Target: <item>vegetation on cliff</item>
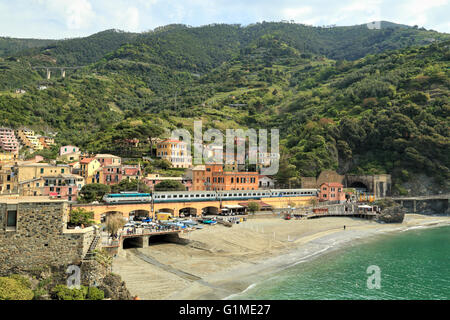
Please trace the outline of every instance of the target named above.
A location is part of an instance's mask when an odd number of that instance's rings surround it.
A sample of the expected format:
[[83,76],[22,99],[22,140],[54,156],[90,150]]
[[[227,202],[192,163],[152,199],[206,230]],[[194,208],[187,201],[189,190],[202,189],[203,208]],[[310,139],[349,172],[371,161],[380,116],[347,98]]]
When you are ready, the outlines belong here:
[[[179,25],[168,26],[140,35],[123,34],[112,31],[71,42],[60,42],[54,49],[34,48],[36,54],[31,55],[29,50],[0,61],[0,124],[16,128],[23,125],[42,131],[58,131],[57,142],[75,144],[89,151],[110,152],[130,157],[131,151],[117,142],[137,136],[145,145],[136,155],[150,154],[154,137],[168,136],[167,130],[178,128],[192,130],[193,120],[202,119],[204,128],[279,128],[281,135],[281,159],[278,180],[287,184],[302,176],[314,176],[324,169],[334,169],[342,173],[392,173],[397,183],[393,192],[401,193],[400,183],[418,172],[434,177],[444,186],[450,181],[449,100],[449,35],[436,32],[384,23],[381,30],[369,30],[366,26],[319,28],[286,23],[261,23],[244,27],[237,25],[213,25],[196,28]],[[31,67],[41,58],[49,65],[58,65],[58,61],[77,64],[92,63],[77,72],[69,70],[65,79],[55,76],[49,81]],[[112,45],[99,52],[91,42],[104,41]],[[12,91],[17,87],[26,88],[27,94],[16,94]],[[36,86],[46,82],[48,89],[39,91]],[[96,52],[83,52],[80,47],[89,47]],[[112,44],[114,37],[119,37],[117,49]],[[77,59],[81,51],[88,61]],[[152,172],[152,164],[144,170]]]

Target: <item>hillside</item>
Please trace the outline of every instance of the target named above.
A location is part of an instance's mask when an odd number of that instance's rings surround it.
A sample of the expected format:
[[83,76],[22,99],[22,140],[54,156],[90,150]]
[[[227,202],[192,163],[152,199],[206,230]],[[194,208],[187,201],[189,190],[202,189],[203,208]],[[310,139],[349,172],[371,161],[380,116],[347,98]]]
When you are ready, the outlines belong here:
[[[243,27],[236,25],[215,25],[193,28],[180,25],[167,26],[151,32],[137,35],[129,42],[104,54],[91,47],[92,55],[84,56],[94,62],[80,70],[68,72],[65,79],[55,76],[47,82],[41,73],[31,70],[37,56],[24,53],[0,61],[0,125],[16,127],[26,125],[42,131],[48,127],[58,132],[57,142],[72,143],[92,151],[103,152],[117,151],[115,140],[122,137],[145,137],[163,134],[163,129],[182,127],[191,130],[194,119],[203,119],[204,128],[280,128],[282,153],[279,181],[297,183],[300,176],[314,176],[324,169],[335,169],[342,173],[392,173],[395,180],[394,192],[403,193],[401,184],[419,172],[434,178],[447,189],[450,173],[449,106],[449,46],[448,35],[414,28],[399,27],[371,30],[361,26],[324,29],[284,23],[263,23]],[[58,63],[51,60],[77,62],[77,46],[72,50],[50,50],[46,56],[40,48],[40,57],[47,56],[49,65]],[[24,87],[28,93],[20,95],[10,92],[17,87]],[[40,83],[46,83],[50,88],[40,91],[36,87]],[[429,45],[430,37],[441,40]]]

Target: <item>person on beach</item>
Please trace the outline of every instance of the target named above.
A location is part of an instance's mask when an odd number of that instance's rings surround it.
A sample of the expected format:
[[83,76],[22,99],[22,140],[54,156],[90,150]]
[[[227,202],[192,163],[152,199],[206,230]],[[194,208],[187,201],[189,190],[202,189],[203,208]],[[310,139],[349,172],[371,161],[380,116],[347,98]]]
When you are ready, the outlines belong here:
[[345,224],[343,228],[345,231],[346,227]]

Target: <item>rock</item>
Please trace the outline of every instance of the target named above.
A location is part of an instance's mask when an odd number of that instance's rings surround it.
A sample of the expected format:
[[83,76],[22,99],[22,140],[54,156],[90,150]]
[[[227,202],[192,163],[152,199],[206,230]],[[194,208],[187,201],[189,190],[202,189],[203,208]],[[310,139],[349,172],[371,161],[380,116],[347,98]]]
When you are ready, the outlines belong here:
[[387,207],[383,209],[377,219],[379,222],[390,223],[401,223],[403,222],[406,211],[402,206],[398,205],[392,205],[394,206]]
[[101,280],[101,284],[97,287],[105,292],[105,297],[114,300],[132,300],[132,296],[126,287],[125,283],[120,276],[112,273],[110,273]]

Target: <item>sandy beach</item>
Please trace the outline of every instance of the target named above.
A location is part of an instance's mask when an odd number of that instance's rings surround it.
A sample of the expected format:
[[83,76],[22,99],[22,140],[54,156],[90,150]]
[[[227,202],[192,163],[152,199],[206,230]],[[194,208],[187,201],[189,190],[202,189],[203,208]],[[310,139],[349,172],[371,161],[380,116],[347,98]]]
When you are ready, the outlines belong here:
[[273,273],[298,263],[312,259],[317,256],[346,245],[363,241],[368,238],[388,232],[397,232],[413,228],[450,224],[450,216],[429,216],[414,214],[407,214],[402,224],[384,224],[356,218],[332,217],[308,220],[294,220],[286,221],[275,215],[252,217],[245,222],[229,228],[221,225],[206,226],[202,229],[183,236],[191,241],[186,245],[167,243],[155,244],[147,248],[122,250],[113,263],[113,272],[121,275],[131,293],[142,299],[232,299],[234,295],[243,291],[253,284],[269,277]]

